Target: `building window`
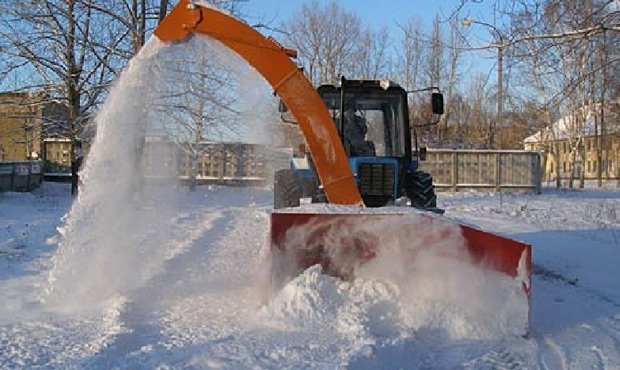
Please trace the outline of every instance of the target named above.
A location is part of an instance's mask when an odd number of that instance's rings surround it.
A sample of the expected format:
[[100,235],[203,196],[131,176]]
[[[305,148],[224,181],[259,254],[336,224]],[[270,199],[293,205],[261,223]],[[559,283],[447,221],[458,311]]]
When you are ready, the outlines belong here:
[[563,165],[563,172],[566,173],[567,171],[567,164],[564,160]]
[[591,161],[587,161],[587,172],[591,172]]

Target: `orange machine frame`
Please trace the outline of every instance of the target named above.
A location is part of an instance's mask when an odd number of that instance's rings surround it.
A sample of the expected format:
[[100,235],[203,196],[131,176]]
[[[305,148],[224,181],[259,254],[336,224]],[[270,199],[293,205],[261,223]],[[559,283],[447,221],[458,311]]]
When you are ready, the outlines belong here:
[[195,4],[190,0],[181,0],[155,30],[155,35],[164,42],[182,42],[195,33],[207,35],[219,41],[234,51],[250,64],[266,79],[286,105],[297,121],[313,157],[313,161],[329,202],[337,204],[347,204],[362,205],[363,203],[337,130],[324,103],[310,82],[296,64],[288,57],[294,55],[292,51],[284,48],[271,38],[267,38],[246,24],[232,17],[205,5]]

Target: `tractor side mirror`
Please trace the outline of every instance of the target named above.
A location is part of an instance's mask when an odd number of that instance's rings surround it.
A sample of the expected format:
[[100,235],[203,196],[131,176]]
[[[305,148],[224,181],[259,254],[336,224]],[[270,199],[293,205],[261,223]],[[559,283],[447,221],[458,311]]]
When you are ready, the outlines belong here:
[[285,103],[281,100],[279,101],[278,112],[280,113],[284,113],[288,112],[288,108]]
[[427,148],[425,147],[420,147],[418,151],[419,151],[418,156],[419,161],[425,161],[427,158]]
[[433,92],[435,93],[432,93],[431,98],[432,111],[434,114],[441,115],[444,113],[444,103],[443,94],[437,92]]

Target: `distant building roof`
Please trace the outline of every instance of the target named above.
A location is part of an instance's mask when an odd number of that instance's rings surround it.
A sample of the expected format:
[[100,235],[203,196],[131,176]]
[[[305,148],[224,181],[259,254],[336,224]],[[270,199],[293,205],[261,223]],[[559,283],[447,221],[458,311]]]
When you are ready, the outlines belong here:
[[[522,143],[531,144],[545,141],[562,140],[572,138],[581,137],[594,136],[596,131],[597,116],[600,109],[600,103],[586,106],[579,109],[574,113],[564,116],[552,124],[552,129],[548,127],[524,139]],[[607,132],[620,132],[620,128],[618,122],[617,116],[614,124],[607,124]],[[620,102],[612,102],[611,105],[618,105]],[[609,123],[613,123],[610,119]],[[610,111],[606,109],[606,112]]]

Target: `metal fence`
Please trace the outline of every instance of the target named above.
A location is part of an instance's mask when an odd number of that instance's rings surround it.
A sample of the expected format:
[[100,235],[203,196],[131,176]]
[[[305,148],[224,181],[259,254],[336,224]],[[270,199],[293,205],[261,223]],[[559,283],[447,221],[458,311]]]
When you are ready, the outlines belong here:
[[0,162],[0,192],[9,191],[27,192],[36,188],[42,183],[42,162],[37,160],[38,161],[14,161]]
[[[278,156],[275,151],[259,145],[240,143],[205,142],[200,144],[200,154],[196,164],[196,181],[200,184],[248,185],[263,184],[268,180],[274,158]],[[188,154],[179,149],[175,144],[167,142],[147,142],[144,151],[144,165],[145,175],[147,179],[165,178],[177,175],[182,182],[189,181],[191,161]],[[169,171],[178,171],[175,175]]]
[[526,191],[540,193],[541,189],[541,162],[539,152],[530,151],[490,150],[453,150],[429,149],[427,153],[427,160],[421,163],[421,169],[430,173],[433,177],[435,186],[438,190],[457,191],[465,189],[474,189],[492,191]]
[[[269,176],[276,160],[282,162],[279,158],[290,153],[282,154],[276,149],[270,149],[260,145],[243,143],[204,142],[199,144],[199,157],[197,161],[196,178],[198,184],[253,185],[261,185],[271,180]],[[191,162],[188,154],[182,150],[174,143],[167,141],[147,141],[143,149],[142,163],[145,179],[153,181],[178,177],[181,182],[187,182],[190,177],[190,170]],[[44,177],[46,181],[70,181],[71,177],[70,167],[62,168],[45,161],[45,170]]]
[[[265,180],[265,159],[263,154],[255,145],[245,144],[220,144],[205,148],[197,163],[197,181],[204,183],[220,183],[245,185],[256,184],[262,184]],[[190,158],[185,154],[181,159],[180,177],[182,181],[188,180],[190,175]]]
[[[541,192],[541,161],[539,153],[532,151],[456,150],[428,149],[426,161],[421,162],[421,169],[432,174],[436,190],[455,191],[467,189],[474,189],[490,191],[518,191]],[[242,185],[261,184],[269,180],[269,173],[281,166],[288,166],[288,159],[291,155],[290,150],[280,150],[256,145],[236,143],[204,143],[197,166],[197,179],[199,183],[216,183]],[[147,177],[156,178],[176,171],[182,182],[189,178],[189,158],[173,144],[155,143],[146,143],[144,165]],[[25,162],[0,162],[0,190],[29,191],[41,184],[41,161],[27,161]]]
[[[541,162],[539,153],[534,151],[452,150],[432,149],[427,151],[427,160],[421,163],[421,169],[430,173],[433,177],[435,186],[438,190],[453,191],[472,189],[491,191],[523,191],[540,193],[541,189]],[[275,168],[288,167],[288,159],[292,155],[291,151],[271,149],[256,145],[233,143],[210,143],[203,148],[203,153],[198,161],[197,176],[198,183],[249,184],[262,184],[269,180],[269,173]],[[189,158],[177,150],[173,150],[175,158],[168,156],[168,162],[179,163],[181,180],[187,180],[189,176]],[[157,155],[158,161],[152,164],[162,165],[161,158],[167,156]]]

